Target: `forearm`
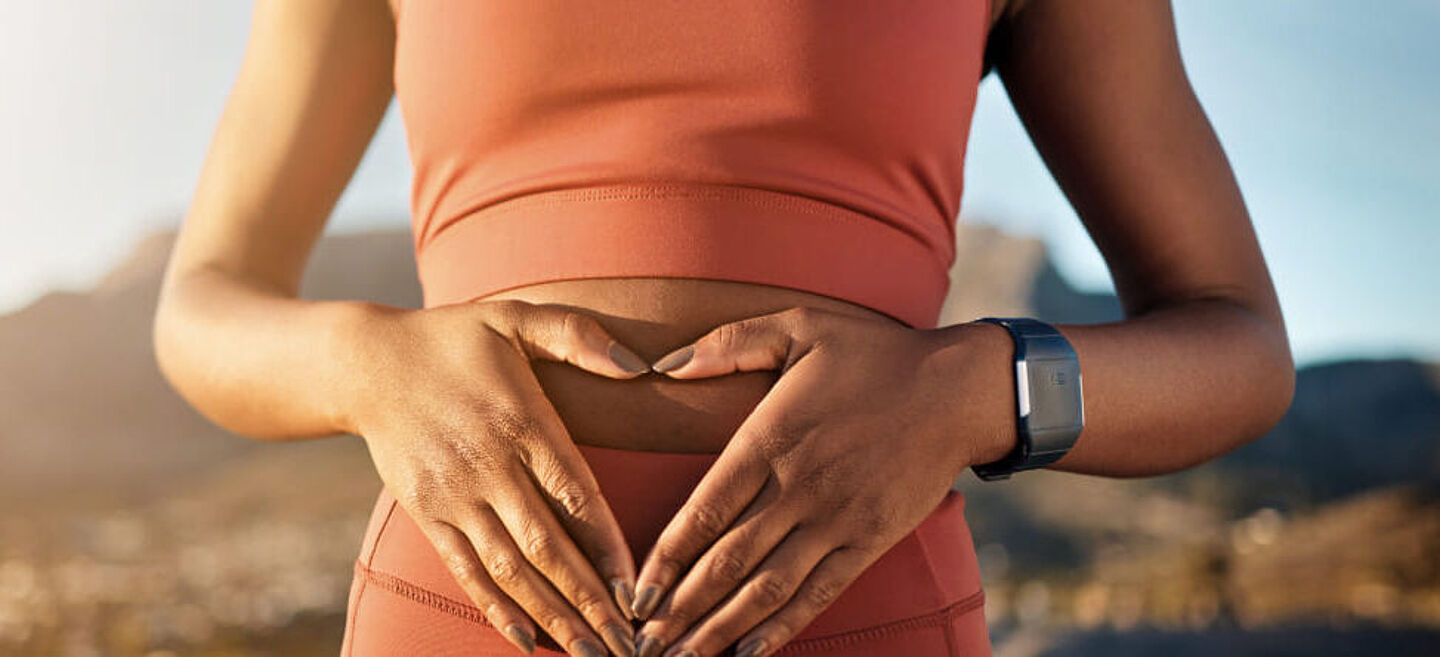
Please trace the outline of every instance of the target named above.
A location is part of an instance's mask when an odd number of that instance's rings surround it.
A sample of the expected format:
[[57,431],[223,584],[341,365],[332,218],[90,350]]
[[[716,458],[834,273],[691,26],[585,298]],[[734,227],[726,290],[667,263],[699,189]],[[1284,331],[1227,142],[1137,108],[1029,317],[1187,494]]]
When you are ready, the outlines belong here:
[[[1294,369],[1282,324],[1235,302],[1207,299],[1169,305],[1119,322],[1085,325],[1056,324],[1078,353],[1083,381],[1085,427],[1071,451],[1049,469],[1117,477],[1146,476],[1175,472],[1204,462],[1261,436],[1280,420],[1293,395]],[[1017,440],[1012,356],[1013,342],[1004,328],[986,323],[970,323],[939,329],[952,335],[956,346],[973,351],[968,372],[956,374],[955,381],[985,381],[983,393],[957,411],[978,416],[977,420],[960,425],[985,427],[974,433],[976,464],[999,460],[1013,448]]]
[[302,300],[217,269],[198,267],[166,279],[155,321],[154,338],[156,355],[160,368],[173,387],[204,416],[230,431],[258,439],[290,439],[320,437],[345,432],[344,391],[356,384],[354,372],[358,372],[355,335],[373,318],[396,309],[363,302]]

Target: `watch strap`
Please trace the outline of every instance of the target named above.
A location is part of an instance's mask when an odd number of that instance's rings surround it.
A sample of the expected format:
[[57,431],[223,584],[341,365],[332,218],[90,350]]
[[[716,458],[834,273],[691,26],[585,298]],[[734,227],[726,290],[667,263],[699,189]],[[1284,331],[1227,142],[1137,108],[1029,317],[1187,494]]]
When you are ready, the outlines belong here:
[[[1077,405],[1080,415],[1077,426],[1030,428],[1028,420],[1030,414],[1029,361],[1069,360],[1078,363],[1078,358],[1068,340],[1054,327],[1033,318],[1017,317],[1011,318],[986,317],[975,320],[1001,325],[1011,335],[1014,346],[1013,360],[1017,416],[1017,445],[1009,454],[995,462],[973,465],[972,470],[984,481],[1008,479],[1013,472],[1046,467],[1062,458],[1074,443],[1083,424],[1083,401]],[[1076,395],[1080,394],[1078,370],[1075,385]]]

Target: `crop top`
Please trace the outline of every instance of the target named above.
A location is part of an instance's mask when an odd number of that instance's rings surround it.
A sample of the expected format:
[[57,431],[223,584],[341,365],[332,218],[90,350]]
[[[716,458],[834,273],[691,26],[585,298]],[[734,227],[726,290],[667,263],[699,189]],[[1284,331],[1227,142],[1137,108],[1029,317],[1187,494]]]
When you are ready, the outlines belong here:
[[915,328],[934,328],[950,285],[965,154],[988,28],[989,0],[798,0],[761,2],[513,0],[396,0],[395,90],[412,162],[411,218],[417,266],[427,307],[466,301],[514,287],[553,280],[610,277],[678,277],[732,280],[786,287],[831,296],[874,309]]

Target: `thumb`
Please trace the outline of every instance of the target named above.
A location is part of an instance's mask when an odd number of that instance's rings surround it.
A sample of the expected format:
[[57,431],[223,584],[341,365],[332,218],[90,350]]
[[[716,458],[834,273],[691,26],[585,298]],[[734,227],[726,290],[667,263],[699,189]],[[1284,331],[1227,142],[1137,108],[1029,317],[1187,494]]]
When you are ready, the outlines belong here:
[[503,309],[493,315],[491,326],[510,339],[532,360],[546,360],[569,363],[581,369],[609,378],[630,379],[650,371],[648,364],[631,350],[613,337],[595,317],[569,309],[515,300],[507,300]]
[[786,370],[808,349],[808,344],[799,338],[801,323],[793,310],[739,320],[718,326],[690,344],[671,352],[655,362],[651,368],[673,378],[687,379],[719,376],[739,371]]

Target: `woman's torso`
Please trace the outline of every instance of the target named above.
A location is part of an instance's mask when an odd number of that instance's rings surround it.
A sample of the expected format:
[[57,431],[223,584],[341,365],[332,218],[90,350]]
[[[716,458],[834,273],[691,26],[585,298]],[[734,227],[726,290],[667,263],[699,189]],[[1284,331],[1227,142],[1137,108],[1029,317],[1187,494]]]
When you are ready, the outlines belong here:
[[[925,322],[953,253],[953,219],[959,203],[961,162],[984,35],[1002,10],[1003,0],[936,1],[899,6],[848,3],[729,8],[638,3],[581,5],[542,3],[485,5],[405,2],[398,7],[397,91],[416,167],[415,220],[417,255],[429,303],[508,298],[569,306],[597,317],[616,338],[650,361],[725,323],[802,305],[889,321]],[[562,363],[535,362],[536,376],[577,444],[648,451],[718,452],[778,378],[777,372],[748,372],[684,382],[651,373],[632,380],[605,379]],[[594,200],[532,203],[532,209],[506,210],[551,192],[643,180],[674,181],[694,200],[610,200],[602,211]],[[768,226],[793,221],[772,204],[776,195],[798,214],[824,204],[826,223],[805,219],[808,232],[766,232]],[[749,207],[706,200],[719,183],[727,194],[747,193]],[[847,242],[846,249],[816,250],[816,242]],[[770,244],[771,252],[740,254],[757,243]],[[582,245],[570,230],[593,231]],[[727,229],[727,224],[757,229],[758,235]],[[704,251],[691,244],[691,236],[706,236]]]

